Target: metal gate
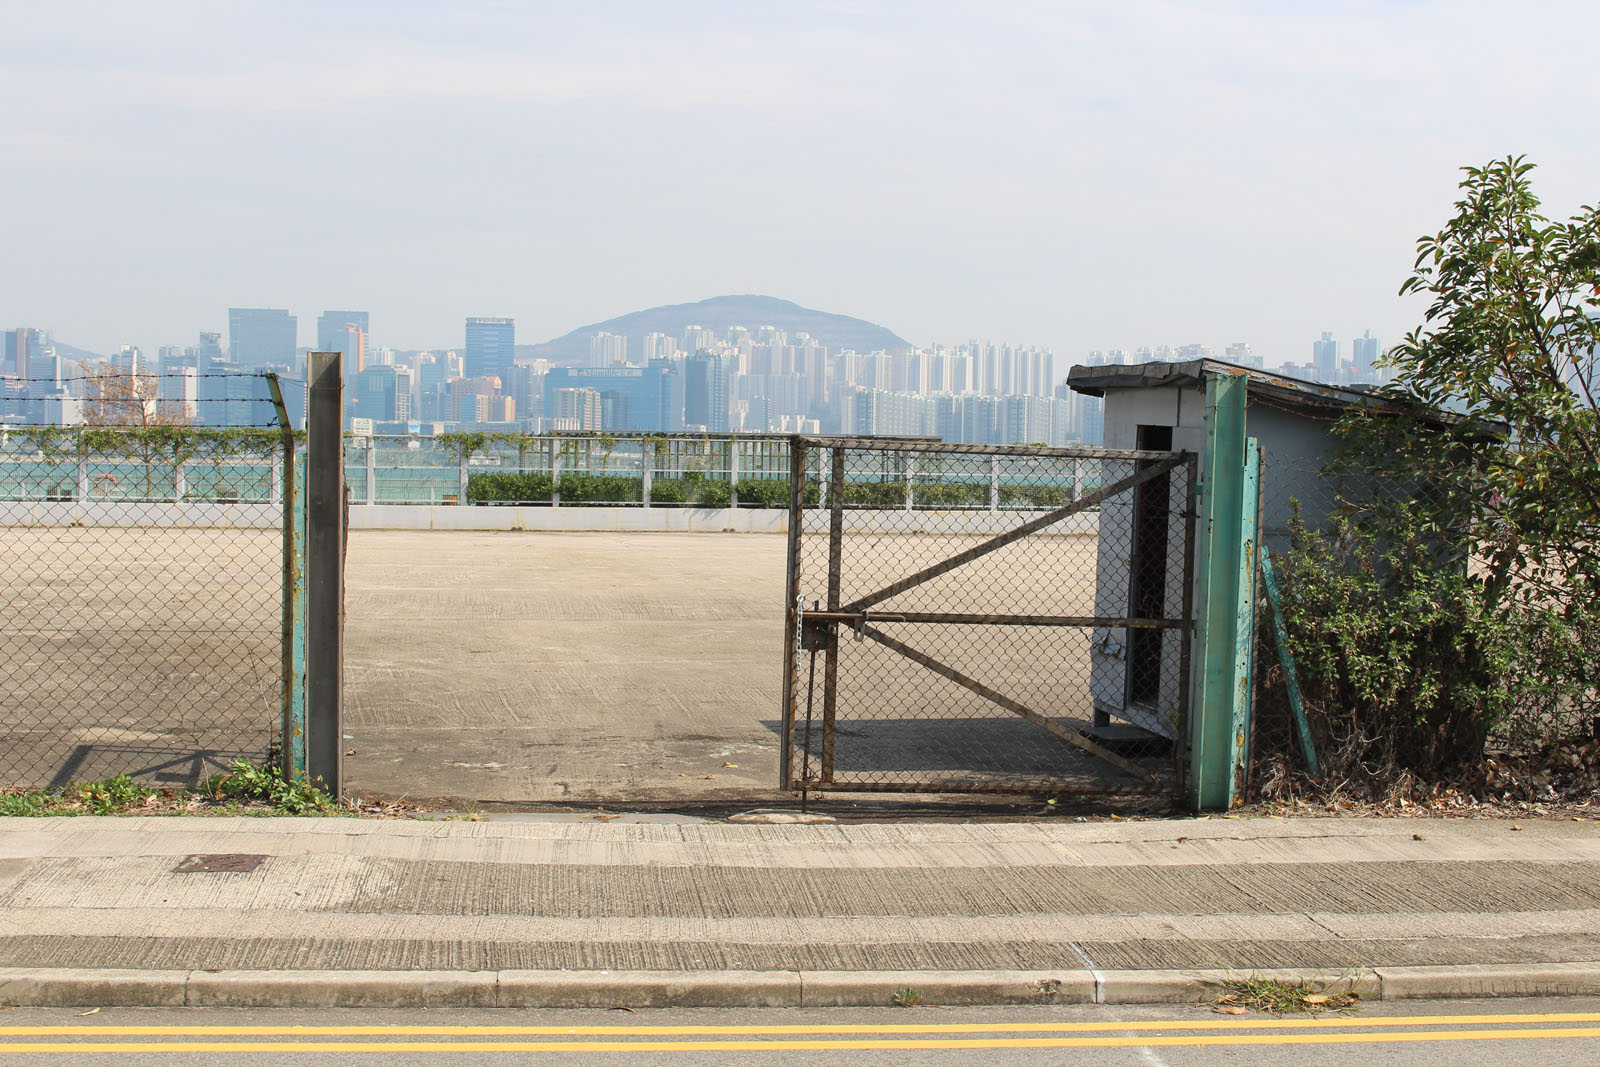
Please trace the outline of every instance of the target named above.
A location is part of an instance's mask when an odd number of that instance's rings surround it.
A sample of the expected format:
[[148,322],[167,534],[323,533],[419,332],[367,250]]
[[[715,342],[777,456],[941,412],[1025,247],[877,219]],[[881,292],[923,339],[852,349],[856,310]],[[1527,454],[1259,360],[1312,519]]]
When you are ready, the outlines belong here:
[[1179,788],[1187,719],[1194,529],[1194,455],[1182,452],[960,445],[919,441],[840,437],[795,439],[792,445],[781,786],[797,790],[1067,794],[1169,793]]

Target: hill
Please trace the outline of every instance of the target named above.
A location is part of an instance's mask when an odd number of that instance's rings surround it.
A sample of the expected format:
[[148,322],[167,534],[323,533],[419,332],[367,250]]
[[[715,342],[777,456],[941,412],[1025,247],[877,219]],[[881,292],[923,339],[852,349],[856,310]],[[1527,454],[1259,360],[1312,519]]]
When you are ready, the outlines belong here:
[[746,326],[753,334],[759,326],[768,325],[786,331],[790,338],[804,331],[835,352],[849,347],[863,353],[881,349],[892,352],[910,349],[912,345],[888,329],[862,319],[804,308],[790,301],[759,295],[724,295],[696,302],[650,308],[581,327],[563,336],[541,344],[515,346],[518,358],[546,358],[557,364],[586,363],[589,358],[589,338],[599,330],[627,336],[630,359],[637,360],[643,349],[643,336],[655,331],[676,337],[681,345],[685,328],[695,324],[721,333],[733,326]]

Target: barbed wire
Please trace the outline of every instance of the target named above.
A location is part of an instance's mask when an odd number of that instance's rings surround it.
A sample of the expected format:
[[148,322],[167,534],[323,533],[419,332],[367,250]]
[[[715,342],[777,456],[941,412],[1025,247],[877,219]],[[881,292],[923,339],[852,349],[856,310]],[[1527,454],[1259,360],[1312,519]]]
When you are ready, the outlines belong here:
[[0,377],[12,382],[25,384],[32,383],[98,382],[137,379],[228,379],[232,380],[251,379],[266,380],[274,376],[281,382],[293,382],[304,385],[304,380],[263,371],[207,372],[190,374],[180,371],[158,372],[113,370],[98,374],[80,374],[56,376],[40,376],[18,377],[14,375],[0,373]]

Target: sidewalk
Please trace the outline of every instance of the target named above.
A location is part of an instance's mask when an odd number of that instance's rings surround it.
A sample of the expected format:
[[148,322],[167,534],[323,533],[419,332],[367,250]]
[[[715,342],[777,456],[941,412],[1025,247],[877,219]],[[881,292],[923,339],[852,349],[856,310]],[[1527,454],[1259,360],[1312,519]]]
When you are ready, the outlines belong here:
[[928,1003],[1193,1001],[1207,996],[1207,977],[1283,971],[1353,982],[1366,997],[1600,993],[1600,826],[1595,823],[1353,819],[779,825],[518,821],[456,822],[270,818],[108,818],[0,819],[0,1004],[505,1005],[532,1006],[882,1004],[909,985]]

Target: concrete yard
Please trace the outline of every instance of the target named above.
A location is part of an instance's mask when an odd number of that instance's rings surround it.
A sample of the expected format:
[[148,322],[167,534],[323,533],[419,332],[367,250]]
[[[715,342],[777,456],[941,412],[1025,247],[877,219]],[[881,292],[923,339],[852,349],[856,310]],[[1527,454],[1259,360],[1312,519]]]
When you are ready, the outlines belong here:
[[163,785],[195,782],[239,759],[263,759],[280,723],[282,563],[280,532],[263,529],[193,528],[98,529],[75,526],[0,527],[0,762],[0,785],[27,787],[59,786],[127,773]]
[[347,567],[346,775],[355,793],[485,801],[748,798],[775,788],[786,539],[771,535],[356,531],[350,537]]
[[[348,567],[346,780],[356,792],[458,801],[759,800],[777,789],[786,539],[772,535],[359,531],[351,535]],[[868,779],[881,772],[917,782],[964,770],[1022,775],[1106,775],[1065,743],[874,643],[848,640],[841,647],[838,771]],[[1092,612],[1093,537],[1032,538],[884,604],[886,610]],[[966,626],[917,634],[914,640],[990,684],[1058,718],[1087,718],[1088,631]],[[972,536],[847,538],[846,599],[981,541]],[[806,587],[826,585],[822,562],[808,550]]]

